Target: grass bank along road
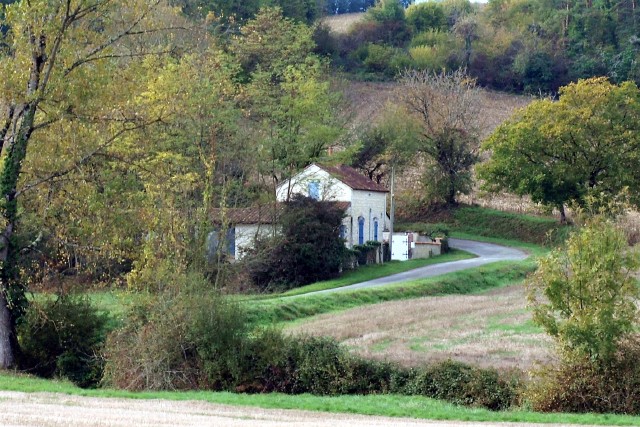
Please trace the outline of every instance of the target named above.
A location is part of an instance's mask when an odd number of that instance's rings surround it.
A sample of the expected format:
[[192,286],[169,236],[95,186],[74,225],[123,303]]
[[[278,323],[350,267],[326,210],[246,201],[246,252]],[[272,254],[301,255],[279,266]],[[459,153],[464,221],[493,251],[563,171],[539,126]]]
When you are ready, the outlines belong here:
[[353,427],[382,426],[412,427],[417,426],[483,427],[496,426],[546,426],[567,424],[502,423],[488,422],[434,421],[405,418],[396,418],[347,414],[335,414],[311,411],[272,409],[224,405],[199,401],[143,400],[74,396],[55,393],[29,393],[2,391],[0,395],[0,426],[27,427],[35,426],[48,427],[71,426],[81,427],[182,426],[274,426],[292,425],[310,427],[332,427],[346,425]]
[[500,261],[521,261],[528,257],[526,253],[518,249],[498,245],[489,243],[458,239],[449,239],[449,243],[452,248],[463,250],[477,255],[476,258],[461,260],[426,266],[405,272],[364,282],[354,284],[347,286],[308,293],[304,294],[306,296],[314,294],[349,291],[421,279],[481,266],[487,264]]

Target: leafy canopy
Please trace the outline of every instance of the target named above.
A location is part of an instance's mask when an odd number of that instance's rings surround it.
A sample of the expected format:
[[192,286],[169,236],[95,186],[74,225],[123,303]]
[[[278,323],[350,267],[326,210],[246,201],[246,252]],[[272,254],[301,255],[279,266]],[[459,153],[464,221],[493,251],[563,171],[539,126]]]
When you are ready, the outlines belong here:
[[[580,81],[561,88],[559,101],[547,99],[533,102],[497,129],[486,142],[483,148],[493,153],[491,158],[479,168],[479,177],[486,180],[484,188],[495,192],[505,190],[511,191],[519,195],[530,195],[533,201],[561,209],[570,201],[584,206],[587,195],[596,191],[600,193],[617,194],[625,187],[637,189],[640,182],[640,91],[634,83],[627,82],[617,86],[608,82],[606,78],[594,78]],[[636,191],[630,194],[632,203],[636,205],[640,202],[640,194]]]
[[567,240],[566,248],[558,249],[539,261],[539,268],[530,281],[529,301],[534,310],[534,321],[543,327],[547,333],[557,340],[564,357],[586,356],[598,364],[607,364],[613,361],[620,342],[634,332],[638,308],[639,289],[632,275],[640,266],[640,254],[628,247],[624,234],[612,221],[601,216],[596,216]]

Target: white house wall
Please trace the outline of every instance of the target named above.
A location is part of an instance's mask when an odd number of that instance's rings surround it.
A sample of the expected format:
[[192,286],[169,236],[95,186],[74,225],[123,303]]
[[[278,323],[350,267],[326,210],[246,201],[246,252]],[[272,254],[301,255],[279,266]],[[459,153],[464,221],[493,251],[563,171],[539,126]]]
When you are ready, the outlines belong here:
[[274,235],[274,226],[265,224],[239,224],[235,226],[235,259],[239,260],[246,254],[246,250],[254,247],[256,237],[269,237]]
[[361,190],[353,190],[351,202],[351,206],[348,212],[350,218],[345,219],[349,221],[350,227],[347,234],[348,236],[347,242],[349,246],[359,243],[358,217],[364,218],[364,231],[363,242],[376,240],[374,237],[374,219],[378,218],[378,232],[377,241],[382,242],[384,229],[388,227],[386,212],[386,193]]
[[352,189],[348,186],[332,177],[328,172],[313,164],[305,169],[294,177],[290,181],[286,181],[279,185],[276,191],[276,197],[279,202],[287,201],[289,195],[298,194],[302,194],[309,197],[309,183],[312,181],[317,181],[319,186],[319,200],[326,201],[342,201],[351,202],[352,194]]

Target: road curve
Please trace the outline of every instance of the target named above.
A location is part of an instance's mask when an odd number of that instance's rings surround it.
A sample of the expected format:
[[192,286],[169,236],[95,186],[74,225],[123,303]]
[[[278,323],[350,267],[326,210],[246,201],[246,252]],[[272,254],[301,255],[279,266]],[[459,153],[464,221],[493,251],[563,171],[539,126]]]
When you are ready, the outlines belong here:
[[384,277],[342,287],[307,293],[299,296],[307,296],[313,294],[341,292],[355,290],[409,281],[437,276],[444,274],[481,266],[487,264],[499,261],[519,261],[528,257],[528,254],[521,250],[494,244],[469,240],[455,239],[451,238],[449,242],[450,247],[466,251],[477,255],[476,258],[454,261],[431,265]]

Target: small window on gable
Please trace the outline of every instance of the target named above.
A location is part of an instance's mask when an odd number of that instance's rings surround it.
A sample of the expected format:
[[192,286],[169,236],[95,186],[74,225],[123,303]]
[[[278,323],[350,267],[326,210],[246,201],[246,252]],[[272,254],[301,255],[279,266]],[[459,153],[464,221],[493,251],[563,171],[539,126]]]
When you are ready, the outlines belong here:
[[308,184],[308,196],[313,199],[318,200],[320,199],[320,188],[319,190],[320,185],[319,181],[309,181]]

